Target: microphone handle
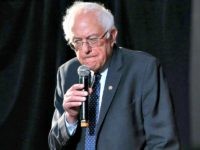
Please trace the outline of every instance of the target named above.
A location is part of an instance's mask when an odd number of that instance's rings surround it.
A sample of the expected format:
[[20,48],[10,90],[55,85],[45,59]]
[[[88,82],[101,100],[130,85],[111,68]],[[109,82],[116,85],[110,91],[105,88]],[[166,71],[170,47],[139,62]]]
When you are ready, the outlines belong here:
[[[88,115],[88,96],[86,96],[86,101],[82,102],[82,104],[80,110],[80,123],[81,127],[87,127],[89,126]],[[84,84],[84,86],[83,90],[88,92],[89,86],[89,76],[80,76],[79,79],[79,83]]]

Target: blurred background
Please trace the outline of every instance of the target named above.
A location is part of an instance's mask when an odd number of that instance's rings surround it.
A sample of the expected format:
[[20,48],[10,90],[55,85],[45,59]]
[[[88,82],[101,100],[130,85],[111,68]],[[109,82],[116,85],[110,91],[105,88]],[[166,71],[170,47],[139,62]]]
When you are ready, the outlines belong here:
[[[74,0],[1,0],[0,3],[0,134],[0,150],[7,150],[13,149],[18,150],[43,150],[48,149],[48,133],[50,129],[52,116],[54,110],[53,101],[57,69],[61,64],[75,56],[74,52],[70,49],[64,39],[62,27],[62,17],[65,13],[66,8],[72,4]],[[118,45],[128,48],[145,51],[155,56],[161,61],[167,78],[173,101],[182,149],[189,150],[195,150],[200,149],[200,121],[199,117],[200,95],[200,30],[200,1],[198,0],[131,0],[102,0],[97,2],[102,3],[111,10],[115,17],[116,25],[119,31],[119,35],[117,41]]]

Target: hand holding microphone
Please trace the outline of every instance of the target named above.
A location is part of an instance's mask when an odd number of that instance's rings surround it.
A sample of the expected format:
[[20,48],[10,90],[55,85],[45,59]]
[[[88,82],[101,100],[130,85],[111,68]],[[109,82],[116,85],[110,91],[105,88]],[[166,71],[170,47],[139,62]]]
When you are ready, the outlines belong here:
[[63,109],[65,110],[66,114],[66,118],[69,123],[75,123],[78,119],[80,108],[80,107],[82,104],[82,102],[86,100],[86,96],[88,95],[88,92],[81,90],[84,88],[83,84],[75,84],[71,86],[67,91],[64,96],[63,103]]
[[75,84],[70,87],[67,91],[64,96],[63,105],[63,107],[66,113],[67,121],[70,123],[74,123],[79,119],[78,116],[80,116],[81,123],[81,127],[87,127],[88,125],[88,103],[89,85],[90,75],[90,71],[88,67],[84,66],[80,66],[77,71],[79,76],[79,84]]

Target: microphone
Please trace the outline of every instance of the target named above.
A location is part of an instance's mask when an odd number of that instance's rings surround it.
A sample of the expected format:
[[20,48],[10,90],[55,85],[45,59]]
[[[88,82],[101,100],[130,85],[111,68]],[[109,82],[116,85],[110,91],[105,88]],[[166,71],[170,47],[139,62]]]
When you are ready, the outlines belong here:
[[[84,84],[84,86],[83,90],[88,92],[89,87],[90,83],[90,70],[87,66],[83,65],[79,66],[77,70],[79,77],[79,83]],[[86,96],[86,101],[82,102],[82,104],[80,110],[80,119],[81,127],[87,127],[89,126],[88,115],[88,96]]]

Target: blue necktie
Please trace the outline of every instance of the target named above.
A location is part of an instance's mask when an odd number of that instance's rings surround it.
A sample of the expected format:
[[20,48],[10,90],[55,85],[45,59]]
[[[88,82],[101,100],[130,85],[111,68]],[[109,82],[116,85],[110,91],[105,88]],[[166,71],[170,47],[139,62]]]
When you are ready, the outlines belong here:
[[99,73],[95,73],[94,76],[95,76],[95,80],[92,88],[93,90],[93,91],[90,97],[89,102],[89,117],[88,115],[89,122],[89,126],[90,127],[86,128],[85,145],[85,150],[95,150],[96,136],[96,131],[95,129],[98,117],[99,111],[99,104],[100,88],[100,81],[101,75]]

